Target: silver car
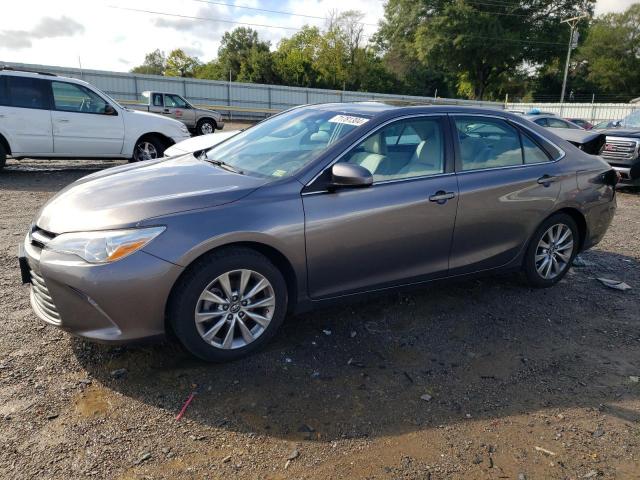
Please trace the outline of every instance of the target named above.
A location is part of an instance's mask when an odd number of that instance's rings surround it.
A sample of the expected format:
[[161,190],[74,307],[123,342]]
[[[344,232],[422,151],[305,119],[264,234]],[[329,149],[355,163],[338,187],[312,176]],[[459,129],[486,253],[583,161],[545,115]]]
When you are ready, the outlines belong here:
[[304,311],[338,299],[445,279],[509,270],[521,271],[533,287],[550,287],[564,277],[575,255],[601,241],[615,212],[615,172],[600,158],[587,154],[543,128],[511,113],[476,108],[441,106],[400,107],[377,103],[307,105],[278,114],[202,153],[111,168],[82,178],[57,194],[41,209],[24,241],[19,259],[24,281],[31,283],[31,305],[42,320],[79,336],[102,342],[123,342],[164,336],[171,329],[190,352],[207,361],[234,360],[263,346],[274,334],[288,313]]

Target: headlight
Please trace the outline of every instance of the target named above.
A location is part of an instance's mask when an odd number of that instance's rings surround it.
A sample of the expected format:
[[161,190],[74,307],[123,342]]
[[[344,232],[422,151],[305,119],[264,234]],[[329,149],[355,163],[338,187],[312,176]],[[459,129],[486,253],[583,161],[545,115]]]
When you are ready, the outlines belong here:
[[110,263],[121,259],[139,250],[164,231],[166,226],[148,228],[71,233],[61,234],[46,244],[46,248],[53,251],[76,255],[90,263]]
[[189,134],[189,131],[186,125],[182,124],[181,126],[180,124],[180,128],[181,132],[186,133],[184,134]]

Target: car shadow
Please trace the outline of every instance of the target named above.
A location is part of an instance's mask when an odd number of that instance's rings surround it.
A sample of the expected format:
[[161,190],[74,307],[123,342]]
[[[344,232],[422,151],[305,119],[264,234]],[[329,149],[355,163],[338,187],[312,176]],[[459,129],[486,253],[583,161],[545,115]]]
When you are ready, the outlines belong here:
[[[638,304],[640,285],[637,260],[595,249],[580,256],[586,265],[574,268],[557,287],[541,290],[527,288],[518,276],[510,275],[439,284],[407,293],[379,295],[354,304],[336,306],[288,319],[267,350],[233,363],[209,365],[190,358],[176,343],[148,346],[106,347],[71,339],[73,351],[83,367],[106,387],[125,395],[124,400],[140,401],[175,415],[193,390],[197,393],[185,416],[202,425],[296,440],[329,440],[399,434],[474,419],[496,419],[546,408],[593,407],[604,409],[624,420],[637,419],[637,414],[615,404],[621,399],[640,397],[640,386],[629,379],[640,365]],[[625,292],[610,289],[597,282],[597,276],[616,277],[636,287]]]

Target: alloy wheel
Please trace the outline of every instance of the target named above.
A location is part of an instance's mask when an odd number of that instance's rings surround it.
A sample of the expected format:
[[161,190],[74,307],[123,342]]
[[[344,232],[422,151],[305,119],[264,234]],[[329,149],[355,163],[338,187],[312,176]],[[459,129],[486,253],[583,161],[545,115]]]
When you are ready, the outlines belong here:
[[537,246],[535,253],[535,266],[538,273],[543,279],[548,280],[552,279],[563,273],[568,266],[571,259],[574,244],[572,231],[566,224],[560,223],[550,227],[542,236]]
[[197,330],[203,340],[214,347],[227,350],[241,348],[251,343],[264,333],[273,318],[276,301],[273,286],[264,276],[252,270],[242,269],[227,272],[219,276],[207,286],[200,295],[196,305],[194,318]]
[[213,133],[214,129],[212,124],[208,122],[205,122],[201,124],[200,129],[201,134],[209,134]]
[[156,147],[151,143],[147,141],[142,141],[136,145],[134,157],[136,161],[141,161],[150,160],[158,158],[158,153]]

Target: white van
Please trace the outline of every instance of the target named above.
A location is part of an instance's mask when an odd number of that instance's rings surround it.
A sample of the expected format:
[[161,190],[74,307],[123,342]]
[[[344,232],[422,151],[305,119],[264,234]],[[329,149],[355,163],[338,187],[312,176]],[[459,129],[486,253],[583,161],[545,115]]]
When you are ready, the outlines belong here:
[[138,161],[162,157],[165,149],[174,144],[190,137],[187,127],[181,122],[154,114],[131,110],[120,105],[105,93],[84,81],[42,73],[19,71],[5,68],[0,70],[0,169],[4,166],[7,155],[16,158],[123,158]]

